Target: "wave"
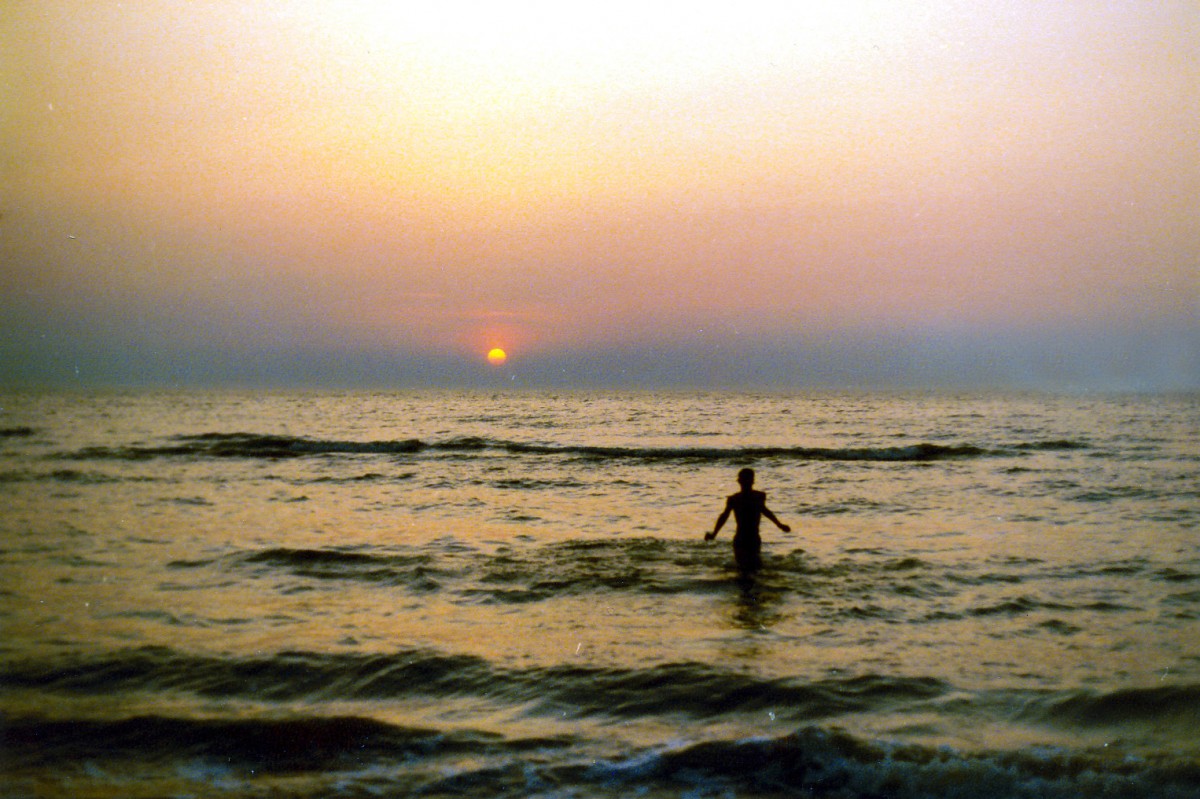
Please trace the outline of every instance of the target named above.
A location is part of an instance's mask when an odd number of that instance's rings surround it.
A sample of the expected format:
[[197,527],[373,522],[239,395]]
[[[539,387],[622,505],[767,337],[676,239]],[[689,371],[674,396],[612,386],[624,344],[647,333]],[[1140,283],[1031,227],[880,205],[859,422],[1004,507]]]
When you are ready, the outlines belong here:
[[33,436],[36,432],[33,428],[26,426],[17,426],[13,427],[8,427],[0,428],[0,439],[15,438],[24,438]]
[[968,751],[867,741],[844,732],[807,725],[781,736],[688,741],[601,757],[591,756],[585,743],[570,737],[509,738],[479,731],[408,728],[356,716],[214,719],[140,716],[113,720],[23,718],[0,721],[8,764],[20,763],[20,777],[34,771],[42,787],[61,779],[76,791],[103,782],[105,788],[124,787],[119,774],[144,789],[155,771],[170,773],[176,787],[182,775],[210,791],[218,780],[223,795],[259,796],[286,777],[287,795],[466,796],[566,795],[611,796],[783,796],[929,798],[975,796],[1004,797],[1194,797],[1200,768],[1191,758],[1163,754],[1147,758],[1129,758],[1103,748],[1087,750]]
[[407,650],[385,655],[284,652],[268,657],[221,657],[187,654],[161,647],[147,647],[87,657],[74,656],[55,663],[34,662],[14,663],[0,671],[0,683],[9,688],[84,695],[150,691],[188,694],[205,698],[282,702],[472,698],[525,708],[528,714],[555,717],[566,715],[619,720],[651,716],[702,719],[741,714],[761,715],[771,710],[782,720],[830,718],[846,714],[879,711],[939,699],[951,689],[938,680],[870,675],[818,681],[764,678],[700,663],[675,663],[643,668],[606,668],[582,665],[520,668],[504,668],[472,655],[450,655],[428,650]]
[[962,752],[946,748],[867,742],[845,733],[809,726],[785,736],[733,741],[722,740],[684,745],[615,762],[598,763],[584,773],[608,786],[630,789],[648,783],[702,789],[704,795],[864,797],[906,798],[984,796],[1083,797],[1087,796],[1194,797],[1200,766],[1186,757],[1166,757],[1134,762],[1104,751]]
[[[284,570],[300,577],[323,580],[347,579],[387,585],[401,585],[416,591],[430,591],[439,587],[436,578],[439,572],[434,565],[437,559],[429,553],[394,554],[382,555],[332,549],[297,549],[281,547],[237,555],[230,559],[233,565],[271,570]],[[205,565],[201,562],[194,565]]]
[[72,454],[77,459],[122,459],[137,460],[162,457],[233,458],[285,459],[322,455],[411,455],[426,452],[469,454],[487,451],[556,456],[593,460],[688,461],[743,461],[765,459],[815,461],[920,462],[956,459],[1018,455],[1033,451],[1084,449],[1086,444],[1069,441],[1021,443],[990,448],[971,444],[939,444],[924,442],[897,446],[832,448],[795,446],[745,447],[658,447],[602,446],[521,442],[470,436],[428,442],[417,439],[358,441],[315,439],[304,437],[242,433],[207,433],[174,437],[169,444],[154,446],[89,447]]
[[115,720],[72,719],[58,720],[27,718],[4,721],[0,727],[8,756],[18,758],[28,765],[45,765],[84,760],[129,760],[139,764],[198,758],[218,761],[226,766],[269,772],[321,771],[371,762],[392,762],[461,753],[494,754],[499,750],[514,752],[566,745],[566,740],[537,739],[508,742],[494,735],[466,731],[456,732],[396,726],[371,719],[351,716],[245,719],[204,719],[142,716]]
[[1200,685],[1164,685],[1150,688],[1132,688],[1103,693],[1088,691],[1057,693],[1039,697],[1027,704],[1021,714],[1023,720],[1062,726],[1088,728],[1151,724],[1159,726],[1174,726],[1190,732],[1200,728]]
[[[167,566],[173,570],[208,569],[274,580],[282,573],[306,580],[355,582],[400,588],[419,594],[442,590],[450,601],[468,604],[520,604],[617,591],[650,594],[710,593],[728,589],[727,576],[713,571],[713,558],[724,559],[725,551],[698,545],[698,540],[683,541],[632,537],[555,542],[531,548],[503,546],[494,552],[483,552],[464,545],[450,552],[444,546],[371,548],[367,551],[348,548],[299,548],[279,547],[235,552],[214,558],[171,561]],[[782,583],[807,566],[795,556],[772,558],[777,573],[764,575],[758,584],[765,590],[782,590]]]
[[1004,708],[1020,708],[1015,718],[1022,723],[1074,731],[1170,724],[1186,732],[1200,722],[1200,684],[1095,691],[1000,690],[971,695],[935,678],[872,674],[822,679],[769,678],[698,662],[668,663],[641,668],[609,668],[591,665],[562,665],[520,668],[504,667],[473,655],[452,655],[425,649],[408,649],[386,654],[283,652],[270,656],[223,657],[184,653],[164,647],[145,647],[88,656],[73,655],[49,662],[32,660],[6,664],[0,671],[0,682],[7,690],[26,689],[62,694],[89,695],[150,691],[192,695],[209,699],[287,702],[472,698],[525,709],[527,715],[568,716],[621,720],[651,717],[710,720],[728,716],[773,714],[778,720],[800,722],[857,714],[940,709],[963,713],[997,712],[1011,716]]
[[[1137,738],[1139,729],[1169,725],[1176,740],[1189,740],[1197,724],[1200,684],[1103,691],[1016,689],[972,692],[931,677],[874,674],[820,679],[774,678],[695,661],[622,668],[587,664],[511,668],[474,656],[411,648],[382,654],[301,652],[236,657],[190,653],[161,646],[88,654],[76,653],[0,664],[0,683],[7,692],[34,692],[44,697],[43,708],[84,708],[74,697],[122,697],[168,696],[155,712],[103,718],[0,714],[0,774],[68,775],[78,781],[128,773],[144,780],[147,771],[238,774],[240,779],[332,774],[345,790],[329,790],[325,781],[305,795],[361,794],[494,796],[551,793],[603,796],[691,794],[753,796],[806,795],[837,797],[1085,796],[1194,797],[1200,766],[1192,754],[1162,750],[1132,754],[1121,746],[966,751],[945,746],[865,740],[837,728],[864,714],[949,715],[974,723],[989,717],[1026,726],[1110,739]],[[422,706],[464,702],[478,710],[489,706],[530,719],[573,720],[566,733],[513,738],[462,727],[411,727],[347,712],[345,708],[390,707],[410,701]],[[643,721],[690,730],[769,716],[788,734],[747,739],[700,738],[640,748],[589,740],[591,733]],[[271,792],[257,783],[238,796]]]
[[7,483],[12,483],[52,481],[57,483],[87,485],[97,485],[121,482],[121,483],[136,482],[142,483],[155,481],[157,478],[141,475],[133,476],[125,475],[119,476],[95,472],[86,472],[73,469],[58,469],[47,472],[28,470],[13,470],[0,472],[0,484]]
[[212,559],[178,560],[167,563],[168,568],[176,570],[210,568],[248,572],[254,576],[272,576],[282,571],[302,578],[318,580],[347,580],[409,588],[413,590],[433,590],[439,587],[437,578],[453,573],[437,564],[442,559],[428,552],[412,551],[404,553],[372,554],[334,548],[320,549],[278,547],[233,554]]
[[362,442],[312,439],[290,436],[240,433],[208,433],[197,435],[177,436],[171,439],[174,443],[158,446],[91,447],[79,451],[73,456],[80,459],[110,459],[141,460],[160,457],[259,458],[278,459],[327,454],[406,454],[422,451],[427,446],[415,439],[394,441]]
[[[573,598],[594,598],[612,595],[712,597],[768,612],[793,596],[821,598],[822,613],[830,620],[874,618],[928,624],[975,619],[1027,619],[1031,629],[1069,634],[1094,621],[1093,614],[1134,612],[1143,606],[1127,593],[1125,602],[1099,601],[1083,595],[1073,600],[1045,593],[1042,586],[1048,575],[1057,581],[1142,569],[1148,581],[1182,586],[1199,579],[1196,574],[1166,570],[1150,571],[1126,561],[1090,563],[1046,570],[1039,561],[966,561],[939,563],[884,549],[849,550],[840,558],[817,558],[800,548],[766,553],[763,570],[750,581],[736,579],[726,544],[704,545],[698,536],[689,539],[623,536],[479,547],[444,541],[418,546],[272,547],[234,551],[214,557],[171,561],[165,565],[173,571],[205,570],[222,579],[265,580],[277,591],[282,578],[288,590],[358,585],[387,587],[422,597],[435,593],[445,602],[461,605],[517,606]],[[1189,598],[1176,589],[1175,603],[1190,607]]]

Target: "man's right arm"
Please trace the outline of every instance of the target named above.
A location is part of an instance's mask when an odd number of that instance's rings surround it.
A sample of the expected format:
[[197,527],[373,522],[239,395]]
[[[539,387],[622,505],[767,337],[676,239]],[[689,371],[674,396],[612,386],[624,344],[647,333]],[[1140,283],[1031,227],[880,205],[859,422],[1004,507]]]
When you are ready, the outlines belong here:
[[732,510],[732,500],[727,500],[725,508],[718,517],[712,532],[705,535],[705,540],[708,541],[714,540],[727,520]]

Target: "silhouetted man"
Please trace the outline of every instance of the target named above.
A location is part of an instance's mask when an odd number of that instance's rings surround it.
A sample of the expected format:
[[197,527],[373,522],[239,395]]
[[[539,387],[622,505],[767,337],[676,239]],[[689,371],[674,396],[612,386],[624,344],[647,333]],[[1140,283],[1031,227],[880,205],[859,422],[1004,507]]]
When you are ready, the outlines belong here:
[[705,535],[706,542],[714,540],[732,512],[735,516],[736,530],[733,540],[734,554],[739,570],[744,573],[754,572],[761,567],[761,541],[759,530],[761,516],[765,516],[784,532],[790,532],[790,527],[780,522],[766,506],[766,493],[753,490],[755,475],[753,469],[745,468],[738,473],[737,479],[742,491],[729,496],[712,532]]

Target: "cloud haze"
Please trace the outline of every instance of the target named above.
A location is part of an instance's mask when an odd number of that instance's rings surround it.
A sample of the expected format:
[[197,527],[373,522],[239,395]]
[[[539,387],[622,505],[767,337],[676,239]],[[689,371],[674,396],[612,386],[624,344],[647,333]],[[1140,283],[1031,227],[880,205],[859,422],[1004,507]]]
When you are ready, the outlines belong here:
[[[0,18],[0,158],[0,359],[5,383],[222,383],[342,385],[960,385],[1156,389],[1200,388],[1200,144],[1200,10],[1194,3],[894,3],[606,4],[181,3],[13,3]],[[504,368],[488,368],[483,355],[494,345],[511,354]]]

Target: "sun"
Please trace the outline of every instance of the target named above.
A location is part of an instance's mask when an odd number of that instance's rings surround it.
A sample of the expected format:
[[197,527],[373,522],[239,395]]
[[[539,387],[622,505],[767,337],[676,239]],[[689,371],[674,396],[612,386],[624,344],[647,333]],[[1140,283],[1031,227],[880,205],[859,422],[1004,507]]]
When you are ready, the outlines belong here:
[[502,365],[506,362],[508,357],[506,351],[498,347],[492,349],[487,353],[486,358],[489,364],[493,366],[498,366]]

